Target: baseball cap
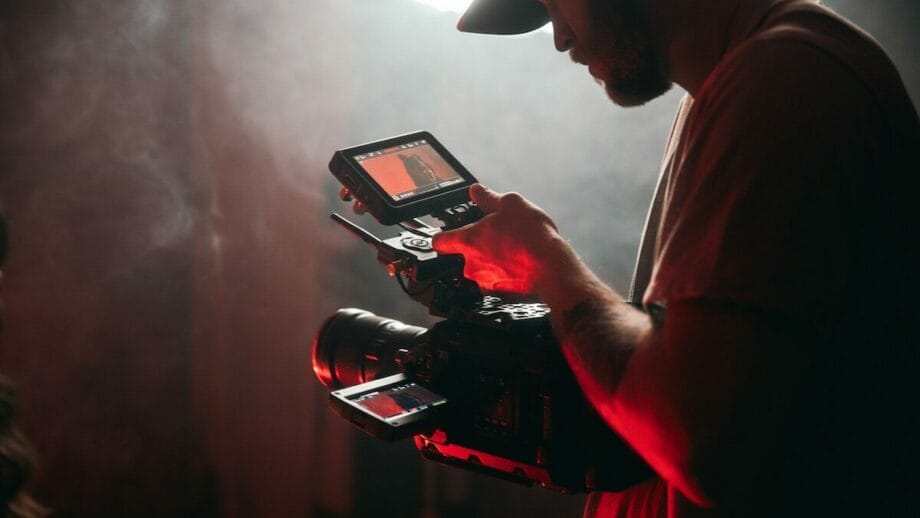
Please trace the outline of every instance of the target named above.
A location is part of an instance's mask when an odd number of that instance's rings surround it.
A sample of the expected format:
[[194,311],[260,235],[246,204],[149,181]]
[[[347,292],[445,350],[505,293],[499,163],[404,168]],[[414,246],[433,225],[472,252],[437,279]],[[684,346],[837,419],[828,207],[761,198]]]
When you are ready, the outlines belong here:
[[532,31],[541,27],[549,22],[549,16],[544,6],[536,0],[474,0],[459,20],[457,27],[459,31],[473,33],[507,35],[520,34]]

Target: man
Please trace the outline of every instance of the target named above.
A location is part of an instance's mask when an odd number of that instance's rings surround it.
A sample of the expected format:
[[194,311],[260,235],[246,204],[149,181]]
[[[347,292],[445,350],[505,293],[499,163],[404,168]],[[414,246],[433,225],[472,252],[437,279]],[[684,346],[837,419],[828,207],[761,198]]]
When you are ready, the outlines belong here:
[[893,66],[870,37],[828,10],[807,0],[475,0],[460,22],[460,31],[505,34],[525,32],[552,21],[556,48],[586,66],[616,104],[635,106],[662,94],[675,82],[687,91],[672,131],[641,249],[632,292],[638,308],[593,275],[559,234],[549,216],[517,194],[499,194],[475,185],[470,194],[487,215],[473,225],[435,237],[437,251],[465,255],[465,274],[488,290],[536,294],[552,307],[555,332],[585,394],[604,418],[655,470],[657,477],[619,493],[590,494],[585,516],[916,516],[917,406],[913,399],[918,353],[908,325],[916,310],[915,237],[907,228],[919,219],[908,195],[909,152],[920,148],[917,115]]

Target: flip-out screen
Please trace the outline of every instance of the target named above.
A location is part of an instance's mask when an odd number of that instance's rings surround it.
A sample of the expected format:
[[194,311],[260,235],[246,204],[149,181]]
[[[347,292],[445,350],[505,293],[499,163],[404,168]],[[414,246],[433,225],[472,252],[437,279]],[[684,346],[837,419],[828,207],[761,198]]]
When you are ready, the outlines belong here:
[[435,430],[438,417],[449,402],[446,398],[415,382],[405,374],[397,374],[350,387],[330,392],[330,401],[334,409],[341,415],[372,436],[387,440],[397,440],[421,433],[430,433]]
[[409,382],[401,385],[389,387],[380,391],[357,395],[350,399],[367,411],[385,420],[390,420],[420,411],[446,402],[445,398],[413,382]]

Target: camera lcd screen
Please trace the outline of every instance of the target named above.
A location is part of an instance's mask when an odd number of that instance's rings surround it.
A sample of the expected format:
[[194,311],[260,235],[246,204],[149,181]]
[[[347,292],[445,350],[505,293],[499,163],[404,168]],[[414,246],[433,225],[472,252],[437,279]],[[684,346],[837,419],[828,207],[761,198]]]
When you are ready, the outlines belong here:
[[425,138],[403,143],[384,149],[356,155],[352,157],[370,176],[393,201],[397,203],[410,200],[420,195],[464,182],[465,180],[457,170],[449,164]]
[[445,221],[446,225],[457,225],[476,220],[481,213],[474,211],[445,212],[470,202],[468,187],[478,180],[429,132],[419,131],[335,151],[328,168],[337,179],[381,224],[390,225],[420,217],[445,215],[452,219]]
[[447,402],[445,398],[413,382],[409,382],[388,387],[378,391],[355,395],[349,399],[366,411],[375,415],[384,420],[388,421],[424,410],[428,408],[437,406]]

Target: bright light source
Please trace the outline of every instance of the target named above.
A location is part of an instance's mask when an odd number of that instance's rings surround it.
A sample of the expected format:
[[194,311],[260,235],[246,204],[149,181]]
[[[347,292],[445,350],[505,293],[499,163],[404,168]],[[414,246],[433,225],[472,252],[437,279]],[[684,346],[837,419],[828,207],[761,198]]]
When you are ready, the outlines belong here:
[[442,11],[455,12],[459,13],[463,12],[468,8],[472,1],[473,0],[415,0],[421,3],[431,7]]

